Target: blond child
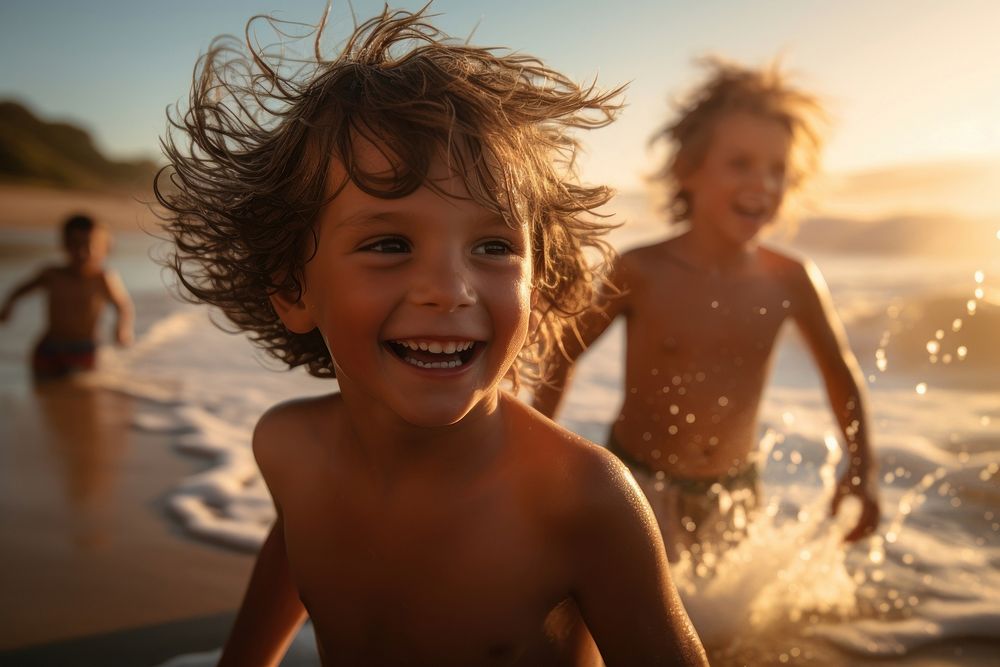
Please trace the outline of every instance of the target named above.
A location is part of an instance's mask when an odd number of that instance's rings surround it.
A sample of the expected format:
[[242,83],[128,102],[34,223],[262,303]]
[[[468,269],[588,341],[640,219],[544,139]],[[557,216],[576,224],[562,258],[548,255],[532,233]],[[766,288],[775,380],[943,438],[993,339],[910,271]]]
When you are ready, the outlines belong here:
[[449,40],[417,14],[386,11],[356,28],[336,58],[317,62],[292,77],[260,50],[242,58],[233,43],[218,41],[202,61],[189,107],[165,142],[177,193],[159,193],[177,249],[172,263],[191,298],[215,305],[278,359],[339,382],[339,393],[277,405],[255,427],[254,452],[278,515],[261,552],[220,664],[274,665],[306,614],[312,619],[323,664],[412,665],[587,665],[601,660],[593,641],[609,664],[705,664],[704,653],[673,588],[654,518],[626,469],[604,451],[555,425],[502,390],[502,381],[545,366],[564,323],[591,299],[583,248],[600,247],[600,227],[580,217],[609,198],[608,190],[576,184],[569,167],[576,147],[569,130],[602,126],[614,118],[614,96],[579,87],[525,55],[507,55]]
[[111,238],[107,228],[86,215],[74,215],[66,220],[62,229],[62,244],[68,260],[64,263],[45,267],[29,279],[14,288],[0,308],[0,323],[8,320],[17,301],[35,290],[43,290],[47,297],[47,328],[32,354],[32,371],[37,380],[61,378],[78,372],[93,370],[96,364],[97,325],[106,305],[110,303],[116,310],[115,340],[119,345],[131,344],[133,333],[133,308],[127,292],[117,273],[103,266],[109,250]]
[[816,265],[759,242],[760,232],[777,217],[787,190],[799,184],[814,165],[820,140],[815,124],[822,109],[813,96],[789,86],[777,69],[754,70],[712,59],[707,61],[708,76],[680,109],[677,118],[653,139],[668,141],[672,151],[660,176],[669,188],[672,219],[689,224],[687,233],[625,253],[611,269],[605,295],[582,321],[578,331],[564,339],[566,357],[554,368],[551,383],[537,390],[534,406],[547,415],[555,414],[570,375],[570,364],[621,315],[627,323],[624,404],[608,435],[607,447],[626,463],[648,496],[661,526],[671,561],[706,542],[735,543],[745,532],[748,515],[756,505],[759,482],[755,460],[758,413],[778,334],[786,321],[794,322],[805,338],[825,382],[830,403],[847,445],[849,463],[837,486],[830,511],[836,514],[845,496],[857,496],[862,502],[861,518],[845,538],[852,542],[871,532],[878,524],[877,475],[870,446],[863,378]]

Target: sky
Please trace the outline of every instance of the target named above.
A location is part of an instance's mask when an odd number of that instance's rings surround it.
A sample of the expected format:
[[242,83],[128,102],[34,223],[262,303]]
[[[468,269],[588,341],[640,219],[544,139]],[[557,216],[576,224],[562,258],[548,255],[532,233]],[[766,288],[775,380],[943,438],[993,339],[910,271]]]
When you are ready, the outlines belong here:
[[[974,158],[1000,158],[1000,38],[1000,4],[991,0],[955,0],[949,3],[923,0],[756,1],[688,0],[434,0],[435,24],[451,35],[534,55],[581,83],[595,78],[604,89],[628,82],[625,110],[613,126],[583,136],[588,151],[580,165],[586,181],[608,183],[623,190],[641,189],[658,156],[647,148],[648,138],[669,119],[670,103],[699,79],[696,57],[713,53],[751,65],[766,64],[778,55],[798,84],[822,96],[833,118],[823,165],[830,171],[839,172]],[[102,150],[114,158],[159,157],[158,138],[165,128],[165,109],[186,99],[194,63],[216,34],[242,34],[245,20],[255,13],[272,13],[283,19],[316,23],[327,4],[322,0],[119,1],[1,0],[0,19],[0,97],[20,100],[46,119],[71,121],[89,130]],[[327,40],[331,48],[350,31],[349,4],[334,0]],[[380,11],[382,2],[354,0],[354,10],[361,21]],[[399,0],[391,6],[413,10],[424,3]]]

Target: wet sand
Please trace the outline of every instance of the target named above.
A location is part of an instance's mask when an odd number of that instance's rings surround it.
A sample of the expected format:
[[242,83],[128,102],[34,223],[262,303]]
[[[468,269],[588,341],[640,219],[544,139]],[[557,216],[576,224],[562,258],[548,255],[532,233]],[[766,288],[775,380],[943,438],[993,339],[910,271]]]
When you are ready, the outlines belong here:
[[0,389],[0,593],[0,664],[156,664],[171,655],[216,647],[222,642],[252,567],[252,557],[195,541],[183,535],[164,511],[163,497],[181,478],[199,469],[203,463],[173,451],[170,436],[139,432],[130,427],[135,400],[127,396],[70,383],[58,383],[38,392],[27,386]]

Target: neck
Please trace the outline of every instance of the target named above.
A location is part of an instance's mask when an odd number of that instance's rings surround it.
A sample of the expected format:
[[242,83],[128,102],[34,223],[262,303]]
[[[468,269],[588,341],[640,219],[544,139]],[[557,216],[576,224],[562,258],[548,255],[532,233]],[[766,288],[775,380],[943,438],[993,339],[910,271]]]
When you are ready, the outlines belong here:
[[363,400],[354,400],[348,395],[343,396],[347,417],[346,423],[348,455],[361,470],[366,470],[382,484],[389,485],[418,475],[429,479],[471,474],[496,454],[505,439],[505,423],[504,404],[507,400],[499,389],[494,389],[494,394],[484,399],[455,424],[431,427],[416,426],[405,421],[381,405],[373,405]]

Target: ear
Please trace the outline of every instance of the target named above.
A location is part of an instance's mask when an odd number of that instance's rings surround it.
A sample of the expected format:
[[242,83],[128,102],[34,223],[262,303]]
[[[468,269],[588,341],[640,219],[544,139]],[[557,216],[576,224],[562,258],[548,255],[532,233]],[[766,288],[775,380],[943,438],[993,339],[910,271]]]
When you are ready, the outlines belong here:
[[313,318],[301,296],[294,298],[294,292],[283,290],[271,294],[269,298],[275,311],[287,329],[293,333],[302,334],[308,333],[317,327]]

